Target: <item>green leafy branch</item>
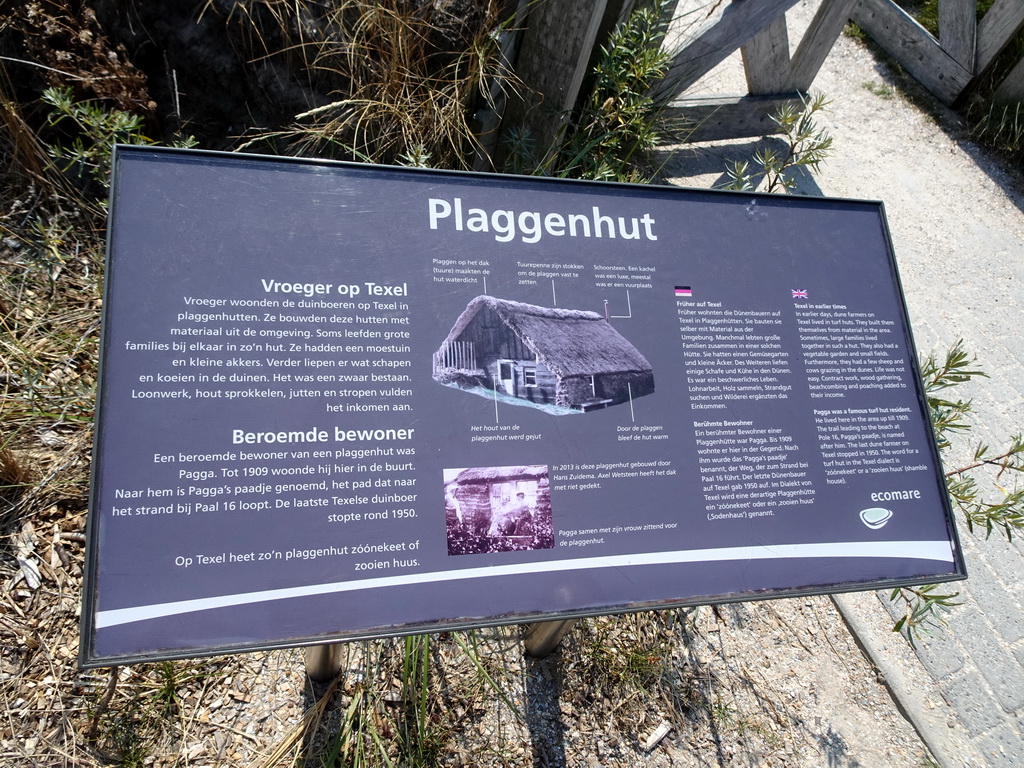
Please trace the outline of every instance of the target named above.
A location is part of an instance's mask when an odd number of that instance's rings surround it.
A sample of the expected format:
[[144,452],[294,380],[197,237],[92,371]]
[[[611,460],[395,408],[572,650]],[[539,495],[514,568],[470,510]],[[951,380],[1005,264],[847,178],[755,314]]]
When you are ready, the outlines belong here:
[[[1024,489],[1018,486],[1019,476],[1013,473],[1024,473],[1024,437],[1018,433],[1012,437],[1008,446],[996,452],[983,442],[976,443],[965,465],[945,472],[948,494],[955,508],[961,512],[970,532],[984,530],[986,539],[996,530],[1001,530],[1009,540],[1024,529]],[[954,440],[967,437],[973,426],[969,419],[973,409],[971,400],[947,396],[946,391],[989,375],[976,366],[976,357],[967,354],[962,340],[958,340],[940,359],[933,353],[922,362],[921,375],[938,446],[945,456],[955,446]],[[957,604],[957,594],[939,594],[937,584],[917,588],[905,587],[894,589],[889,600],[904,602],[905,614],[894,624],[893,631],[902,632],[913,643],[916,638],[944,624],[944,614]]]
[[[109,188],[111,154],[114,143],[150,146],[159,143],[143,135],[144,123],[142,116],[116,109],[110,109],[94,101],[75,101],[71,88],[47,88],[42,95],[42,101],[51,107],[48,124],[55,127],[67,121],[71,123],[71,132],[76,135],[69,146],[57,140],[47,145],[47,153],[57,163],[60,170],[73,176],[82,182],[95,182],[103,189]],[[174,146],[190,148],[198,144],[194,138],[186,137],[174,142]]]
[[939,585],[932,584],[918,587],[900,587],[893,590],[889,596],[890,602],[903,601],[905,605],[905,614],[893,625],[892,632],[903,632],[911,644],[915,645],[918,638],[932,628],[943,625],[945,621],[945,614],[960,603],[956,599],[960,593],[939,594]]
[[965,420],[972,409],[971,401],[944,399],[935,393],[967,383],[976,378],[989,378],[985,372],[974,367],[975,359],[969,357],[960,339],[949,349],[941,361],[933,353],[921,363],[921,377],[932,419],[933,427],[940,449],[945,450],[951,446],[950,438],[953,433],[964,433],[969,431],[972,426]]
[[831,102],[822,93],[802,98],[799,106],[792,103],[785,103],[771,118],[780,128],[786,144],[784,151],[769,147],[758,150],[753,159],[753,167],[750,161],[737,161],[725,170],[730,180],[725,186],[726,189],[741,191],[790,192],[796,187],[795,169],[806,168],[815,174],[832,149],[832,137],[816,123],[818,114],[826,109]]
[[[1014,533],[1024,530],[1024,489],[1015,488],[1017,477],[1011,474],[1024,472],[1024,437],[1018,434],[1013,436],[1008,447],[995,453],[984,441],[976,444],[967,463],[945,473],[947,488],[954,505],[962,511],[970,531],[974,532],[976,526],[983,528],[987,539],[997,527],[1011,540]],[[949,451],[954,434],[965,436],[973,429],[968,417],[972,414],[972,401],[941,396],[937,393],[965,384],[976,378],[989,378],[985,372],[976,367],[976,357],[968,356],[961,339],[949,349],[941,361],[933,353],[922,364],[922,379],[940,451]],[[986,501],[976,471],[988,468],[994,472],[986,484],[997,491],[999,495],[995,501]],[[1012,477],[1012,487],[1004,487],[1006,478]]]
[[665,133],[672,132],[677,121],[666,119],[650,94],[653,86],[667,72],[670,57],[661,45],[668,30],[669,0],[660,0],[633,12],[626,21],[612,32],[594,69],[594,83],[589,98],[579,114],[570,121],[572,128],[556,151],[547,159],[538,163],[534,155],[537,148],[526,130],[509,130],[507,142],[511,171],[541,173],[565,177],[640,183],[650,181],[643,169],[646,159]]

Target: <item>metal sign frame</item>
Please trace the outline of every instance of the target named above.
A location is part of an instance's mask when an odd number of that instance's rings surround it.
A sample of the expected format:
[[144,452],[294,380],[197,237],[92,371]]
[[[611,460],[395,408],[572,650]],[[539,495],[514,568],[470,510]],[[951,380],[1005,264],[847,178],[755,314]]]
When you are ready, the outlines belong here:
[[115,147],[80,663],[90,667],[729,601],[901,586],[965,578],[966,573],[923,391],[882,203],[423,170],[187,150]]

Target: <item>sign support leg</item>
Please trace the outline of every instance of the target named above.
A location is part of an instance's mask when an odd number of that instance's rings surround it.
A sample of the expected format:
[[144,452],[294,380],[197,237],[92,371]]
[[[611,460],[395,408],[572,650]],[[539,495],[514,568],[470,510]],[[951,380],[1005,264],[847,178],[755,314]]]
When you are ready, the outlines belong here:
[[316,682],[327,682],[333,679],[338,672],[340,666],[342,643],[310,646],[303,649],[306,674],[312,680]]
[[524,642],[527,653],[535,658],[543,658],[550,654],[576,623],[577,619],[568,619],[559,621],[541,622],[530,624]]

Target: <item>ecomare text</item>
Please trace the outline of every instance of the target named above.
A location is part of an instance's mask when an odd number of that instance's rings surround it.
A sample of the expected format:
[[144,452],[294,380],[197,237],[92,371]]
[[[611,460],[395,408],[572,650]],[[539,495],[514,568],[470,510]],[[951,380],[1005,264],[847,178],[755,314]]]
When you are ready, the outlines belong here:
[[898,500],[921,499],[921,492],[915,488],[908,490],[895,490],[871,493],[870,498],[874,502]]

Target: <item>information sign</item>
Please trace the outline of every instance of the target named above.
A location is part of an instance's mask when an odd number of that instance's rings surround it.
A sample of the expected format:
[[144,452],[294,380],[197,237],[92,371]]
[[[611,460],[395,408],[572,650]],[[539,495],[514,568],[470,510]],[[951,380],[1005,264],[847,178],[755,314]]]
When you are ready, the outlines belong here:
[[882,207],[879,203],[439,172],[122,146],[115,151],[82,661],[88,666],[707,602],[950,580],[965,575],[924,400]]

